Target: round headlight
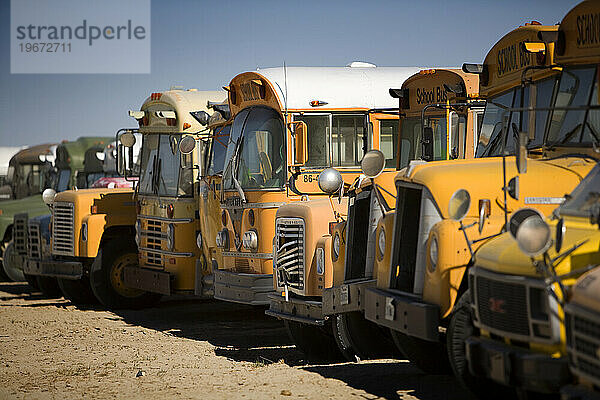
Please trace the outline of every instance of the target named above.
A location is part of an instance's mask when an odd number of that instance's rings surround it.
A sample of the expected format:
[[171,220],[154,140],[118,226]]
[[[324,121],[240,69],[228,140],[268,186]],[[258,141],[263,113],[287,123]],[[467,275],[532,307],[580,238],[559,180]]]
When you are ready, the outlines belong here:
[[432,272],[436,270],[438,259],[438,244],[437,239],[435,236],[431,239],[430,244],[429,252],[430,264],[430,268]]
[[173,224],[169,224],[167,230],[167,246],[170,252],[171,250],[172,252],[174,245],[174,226]]
[[255,251],[258,249],[258,237],[256,231],[250,230],[251,231],[246,231],[243,235],[242,240],[242,244],[244,248],[248,250]]
[[532,215],[524,220],[519,226],[516,233],[516,238],[519,248],[526,254],[531,257],[536,256],[546,251],[551,244],[551,232],[549,227],[543,219],[538,215]]
[[216,246],[220,248],[225,249],[229,247],[228,240],[228,233],[227,229],[223,229],[217,233],[216,238]]
[[378,251],[378,256],[379,260],[383,260],[385,253],[386,240],[385,231],[383,228],[381,228],[378,235],[377,245]]
[[337,260],[339,256],[340,248],[340,238],[339,233],[336,232],[336,233],[333,240],[333,255],[334,261],[338,261]]
[[199,232],[196,239],[197,248],[202,249],[202,234],[203,233]]

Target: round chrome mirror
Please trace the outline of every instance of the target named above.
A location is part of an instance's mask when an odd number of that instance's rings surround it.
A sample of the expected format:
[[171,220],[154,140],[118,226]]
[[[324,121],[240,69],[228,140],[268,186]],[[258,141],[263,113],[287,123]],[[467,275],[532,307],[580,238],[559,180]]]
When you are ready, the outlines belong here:
[[546,251],[550,246],[552,242],[550,229],[548,225],[544,220],[542,216],[538,214],[534,214],[523,220],[517,229],[516,236],[517,243],[521,251],[531,257],[534,257]]
[[321,172],[318,178],[318,185],[320,189],[324,192],[328,194],[333,194],[339,191],[343,184],[343,179],[339,171],[332,167],[326,169]]
[[125,132],[127,133],[122,134],[119,139],[122,145],[129,148],[134,146],[136,142],[136,139],[133,133],[129,132]]
[[509,222],[508,230],[512,237],[516,239],[518,229],[521,224],[528,218],[532,216],[537,215],[543,219],[540,213],[536,210],[532,208],[521,208],[513,213],[510,218],[508,224]]
[[374,178],[381,174],[381,173],[385,167],[385,155],[381,151],[377,150],[371,150],[366,153],[361,161],[361,169],[364,175],[365,175],[369,178]]
[[451,196],[448,206],[448,213],[451,220],[457,221],[461,221],[467,214],[470,208],[471,199],[468,191],[464,189],[459,189]]
[[185,136],[180,140],[179,145],[179,151],[183,154],[190,154],[194,149],[196,145],[196,143],[195,139],[191,136]]
[[44,190],[42,194],[42,198],[44,203],[49,206],[53,203],[56,192],[55,190],[51,188],[48,188]]

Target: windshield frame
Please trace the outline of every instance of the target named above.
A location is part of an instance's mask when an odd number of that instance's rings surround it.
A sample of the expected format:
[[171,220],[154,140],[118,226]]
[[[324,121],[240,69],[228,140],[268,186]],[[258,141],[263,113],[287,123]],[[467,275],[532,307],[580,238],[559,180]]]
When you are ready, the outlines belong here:
[[[555,216],[568,216],[589,218],[592,214],[592,207],[589,209],[584,211],[579,208],[571,208],[571,206],[582,202],[581,196],[592,193],[589,189],[591,189],[593,184],[597,179],[600,183],[600,161],[596,165],[573,190],[567,197],[567,198],[555,211]],[[600,193],[600,185],[597,192],[594,193]],[[580,206],[584,204],[580,204]]]

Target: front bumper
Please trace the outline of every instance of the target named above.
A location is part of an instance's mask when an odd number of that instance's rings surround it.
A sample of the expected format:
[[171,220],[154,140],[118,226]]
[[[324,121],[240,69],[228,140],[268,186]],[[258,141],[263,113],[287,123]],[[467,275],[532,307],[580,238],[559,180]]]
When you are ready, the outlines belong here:
[[571,382],[572,378],[566,357],[554,358],[549,355],[538,353],[525,349],[507,345],[489,339],[471,336],[465,341],[466,353],[470,371],[474,376],[487,378],[505,385],[543,393],[557,393],[561,387]]
[[435,305],[423,302],[418,297],[383,290],[375,288],[367,288],[365,294],[365,318],[375,323],[406,334],[415,337],[430,341],[439,341],[439,307]]
[[305,300],[293,297],[289,297],[287,301],[284,297],[279,294],[272,294],[269,296],[270,308],[264,312],[267,315],[281,319],[285,319],[302,323],[307,324],[322,326],[325,324],[325,319],[323,315],[321,302],[315,301]]
[[274,292],[273,287],[273,278],[272,274],[257,274],[237,273],[224,270],[216,270],[214,273],[214,299],[251,305],[269,305],[268,295]]
[[376,284],[376,280],[361,280],[363,281],[352,282],[325,289],[323,293],[323,298],[322,309],[324,315],[330,315],[364,310],[365,299],[365,295],[368,288],[374,288]]
[[84,274],[84,265],[88,265],[80,261],[70,261],[49,259],[39,260],[34,260],[28,259],[23,265],[23,272],[29,275],[34,275],[54,277],[63,279],[80,280]]
[[561,389],[561,400],[600,400],[600,393],[586,386],[580,385],[567,385]]
[[137,289],[149,292],[157,293],[165,295],[171,295],[171,275],[167,272],[140,267],[126,266],[123,271],[123,280],[125,285],[131,288]]

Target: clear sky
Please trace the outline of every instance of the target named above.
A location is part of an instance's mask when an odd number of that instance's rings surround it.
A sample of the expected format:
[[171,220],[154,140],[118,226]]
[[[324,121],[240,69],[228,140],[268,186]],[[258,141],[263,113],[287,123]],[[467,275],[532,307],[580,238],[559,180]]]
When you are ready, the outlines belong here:
[[0,146],[23,145],[77,138],[83,135],[113,135],[118,128],[134,126],[133,121],[126,113],[131,109],[139,109],[142,101],[152,92],[164,90],[174,86],[204,90],[215,90],[227,84],[238,73],[260,67],[281,66],[285,60],[287,66],[342,66],[352,61],[367,61],[380,66],[460,66],[464,62],[482,62],[487,52],[502,35],[526,22],[536,20],[546,24],[556,24],[579,1],[567,0],[498,0],[408,1],[305,0],[301,1],[267,0],[254,1],[152,0],[151,13],[151,74],[76,74],[10,74],[10,0],[0,0],[0,55],[0,116]]

